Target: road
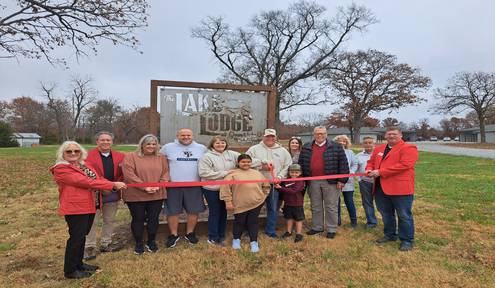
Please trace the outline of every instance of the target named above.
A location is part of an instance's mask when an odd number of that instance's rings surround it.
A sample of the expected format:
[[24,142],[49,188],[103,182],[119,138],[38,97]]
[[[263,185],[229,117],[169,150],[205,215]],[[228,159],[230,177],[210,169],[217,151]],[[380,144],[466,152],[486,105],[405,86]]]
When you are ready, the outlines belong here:
[[417,145],[418,150],[422,151],[440,153],[453,155],[457,155],[477,157],[495,159],[495,150],[487,149],[477,149],[473,148],[457,147],[446,145],[442,145],[441,142],[431,142],[425,141],[427,142],[414,142],[413,144]]

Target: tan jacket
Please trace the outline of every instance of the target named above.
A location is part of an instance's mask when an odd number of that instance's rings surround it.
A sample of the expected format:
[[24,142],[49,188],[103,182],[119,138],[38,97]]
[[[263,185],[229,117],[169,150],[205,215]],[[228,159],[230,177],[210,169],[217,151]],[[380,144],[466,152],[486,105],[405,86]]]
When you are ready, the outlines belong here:
[[[264,203],[270,189],[270,183],[240,183],[242,184],[225,185],[221,185],[219,198],[227,203],[231,201],[234,206],[234,214],[238,214],[255,208]],[[226,176],[224,180],[261,180],[266,178],[259,172],[253,169],[245,170],[237,169],[235,172]]]
[[[157,156],[151,155],[140,156],[135,152],[126,155],[124,159],[123,171],[125,183],[163,182],[169,181],[168,163],[166,158],[162,155]],[[137,202],[158,200],[166,198],[166,191],[164,187],[153,193],[146,192],[144,187],[129,187],[125,190],[124,190],[122,195],[125,202]]]

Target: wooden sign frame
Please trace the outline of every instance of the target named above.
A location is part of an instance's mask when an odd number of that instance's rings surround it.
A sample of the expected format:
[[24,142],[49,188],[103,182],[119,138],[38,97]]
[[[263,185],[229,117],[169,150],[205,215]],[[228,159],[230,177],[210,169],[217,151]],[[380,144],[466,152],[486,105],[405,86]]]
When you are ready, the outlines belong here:
[[158,136],[158,132],[160,117],[157,117],[158,99],[158,87],[162,86],[169,87],[194,88],[240,91],[267,92],[267,113],[266,128],[275,128],[275,112],[276,93],[276,89],[270,86],[252,85],[227,84],[217,83],[191,82],[162,80],[151,80],[150,95],[150,113],[149,117],[150,123],[150,133]]

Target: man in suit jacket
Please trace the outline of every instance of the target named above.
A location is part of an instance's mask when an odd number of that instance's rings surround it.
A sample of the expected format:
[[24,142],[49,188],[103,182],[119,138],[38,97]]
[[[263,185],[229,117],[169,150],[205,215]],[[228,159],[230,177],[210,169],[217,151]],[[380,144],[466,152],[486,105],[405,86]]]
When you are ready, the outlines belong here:
[[[399,127],[388,127],[385,136],[387,143],[379,146],[374,150],[367,165],[366,170],[367,176],[375,178],[374,187],[375,200],[384,224],[384,237],[375,241],[380,244],[396,241],[398,237],[401,242],[400,247],[400,251],[408,251],[412,249],[414,237],[414,222],[412,213],[412,209],[414,189],[414,177],[415,175],[414,166],[418,158],[417,146],[405,143],[402,139],[402,133]],[[398,218],[398,234],[397,231],[397,226],[396,213]]]
[[[97,207],[97,211],[96,216],[90,231],[86,238],[84,258],[88,260],[96,258],[96,237],[97,215],[102,215],[103,222],[100,245],[100,252],[110,252],[119,250],[120,246],[112,245],[112,237],[116,213],[117,212],[120,195],[119,191],[112,190],[104,193],[102,200],[101,207]],[[98,175],[111,181],[123,181],[122,165],[124,154],[111,149],[113,144],[113,133],[106,131],[101,131],[96,134],[96,148],[89,151],[87,159],[85,161],[93,167]]]

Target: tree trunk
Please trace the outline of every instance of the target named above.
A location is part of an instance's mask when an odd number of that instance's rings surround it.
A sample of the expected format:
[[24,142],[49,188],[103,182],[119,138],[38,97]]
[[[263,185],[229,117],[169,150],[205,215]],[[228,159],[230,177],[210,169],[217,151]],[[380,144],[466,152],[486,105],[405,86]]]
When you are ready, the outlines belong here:
[[481,144],[482,143],[486,143],[485,125],[485,121],[484,117],[479,117],[480,131]]
[[360,117],[354,117],[352,125],[352,143],[358,144],[362,143],[360,141],[360,130],[362,125],[362,121]]

